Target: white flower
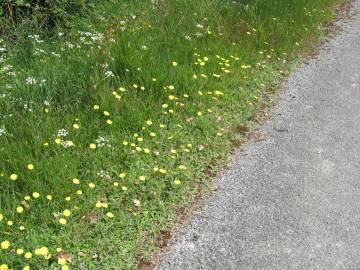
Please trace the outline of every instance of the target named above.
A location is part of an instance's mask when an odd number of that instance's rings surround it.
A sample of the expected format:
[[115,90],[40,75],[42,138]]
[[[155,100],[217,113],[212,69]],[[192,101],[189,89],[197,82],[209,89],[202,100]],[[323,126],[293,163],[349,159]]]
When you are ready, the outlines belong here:
[[112,71],[109,70],[105,72],[105,76],[109,78],[110,77],[114,77],[114,75]]

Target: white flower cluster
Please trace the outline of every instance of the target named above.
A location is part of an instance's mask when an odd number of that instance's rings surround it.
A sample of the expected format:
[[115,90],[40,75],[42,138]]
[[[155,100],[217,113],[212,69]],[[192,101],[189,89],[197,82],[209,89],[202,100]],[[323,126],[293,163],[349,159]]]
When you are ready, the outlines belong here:
[[4,127],[3,127],[1,128],[0,129],[0,136],[2,136],[6,134],[6,131]]

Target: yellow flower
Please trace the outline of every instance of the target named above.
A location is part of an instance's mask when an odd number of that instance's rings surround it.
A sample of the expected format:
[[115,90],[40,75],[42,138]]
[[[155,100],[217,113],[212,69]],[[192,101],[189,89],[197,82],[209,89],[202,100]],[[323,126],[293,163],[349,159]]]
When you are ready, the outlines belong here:
[[128,189],[126,186],[122,186],[122,190],[125,191],[129,190]]
[[30,270],[30,267],[29,266],[25,266],[25,268],[24,266],[22,270]]
[[178,179],[177,178],[174,182],[175,185],[180,185],[181,183],[182,182]]
[[2,221],[4,217],[0,212],[0,221]]
[[93,108],[95,110],[99,110],[100,106],[99,108],[99,105],[94,105]]
[[18,255],[22,255],[24,252],[24,250],[20,248],[16,250],[16,252]]
[[172,62],[172,64],[175,68],[178,64],[177,62]]
[[2,241],[0,245],[1,249],[5,250],[9,248],[10,246],[10,242],[7,240],[3,241]]
[[102,204],[101,202],[97,202],[95,205],[96,208],[101,208]]
[[66,208],[63,212],[63,213],[65,217],[69,217],[71,215],[71,211],[67,209]]
[[123,179],[124,177],[125,179],[126,173],[123,172],[119,174],[119,177]]
[[25,227],[24,226],[20,226],[19,229],[20,231],[24,231],[25,229]]
[[105,122],[110,125],[112,124],[112,120],[109,119]]
[[65,199],[65,201],[70,201],[71,199],[71,197],[67,196]]
[[151,137],[156,137],[156,133],[152,132],[150,134]]
[[31,197],[27,195],[27,196],[24,197],[24,200],[28,201],[32,198]]
[[55,141],[56,144],[60,144],[61,143],[61,139],[60,138],[56,138]]
[[151,151],[147,148],[144,148],[143,152],[144,150],[144,153],[149,154],[150,152]]
[[51,201],[53,197],[51,195],[47,195],[46,198],[50,201]]
[[95,189],[95,184],[94,183],[90,183],[88,184],[89,188],[93,189],[94,187]]
[[63,265],[61,268],[61,270],[69,270],[69,267],[67,265]]
[[2,264],[1,266],[0,264],[0,270],[8,270],[9,269],[7,265],[6,264]]
[[106,214],[107,217],[112,218],[114,217],[113,213],[109,212]]
[[34,165],[32,164],[28,164],[27,166],[28,170],[33,170],[34,169]]
[[184,170],[186,170],[186,167],[184,165],[180,165],[179,168],[179,169]]
[[141,181],[145,181],[146,179],[146,177],[144,176],[139,176],[139,180]]
[[17,174],[12,174],[11,173],[10,178],[12,181],[16,181],[18,177]]
[[128,145],[128,142],[127,141],[123,141],[123,145],[126,146]]
[[60,224],[65,225],[67,223],[66,219],[62,218],[60,218],[59,221]]
[[64,258],[58,258],[58,264],[61,265],[65,265],[66,263],[66,259]]
[[96,147],[96,144],[92,143],[89,145],[90,149],[96,149],[97,145]]
[[119,183],[117,182],[115,182],[113,183],[114,187],[118,187],[119,185]]
[[26,252],[24,256],[26,259],[31,259],[32,257],[32,253],[30,252]]
[[79,129],[81,127],[77,124],[73,124],[73,128],[75,129]]
[[153,124],[151,120],[147,120],[146,123],[146,124],[150,126],[151,125]]
[[109,116],[111,114],[107,111],[105,111],[103,112],[105,116]]
[[78,195],[82,195],[83,194],[82,190],[77,190],[76,193]]
[[169,100],[174,100],[175,98],[175,96],[174,95],[170,95],[168,96]]
[[79,185],[80,184],[80,180],[76,178],[73,178],[72,181],[74,184]]
[[106,203],[101,203],[101,207],[106,208],[108,208],[108,204]]
[[8,222],[7,220],[7,225],[12,226],[13,225],[13,221],[9,220]]
[[33,192],[32,195],[34,198],[39,198],[40,196],[41,195],[37,192]]
[[19,213],[23,213],[24,209],[22,206],[19,206],[16,208],[16,212]]

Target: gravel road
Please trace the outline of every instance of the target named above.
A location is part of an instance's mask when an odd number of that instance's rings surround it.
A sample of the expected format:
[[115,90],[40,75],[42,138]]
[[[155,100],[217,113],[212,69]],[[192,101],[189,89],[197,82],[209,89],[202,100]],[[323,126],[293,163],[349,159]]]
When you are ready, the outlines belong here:
[[275,106],[271,110],[272,118],[258,129],[267,138],[261,141],[251,140],[235,153],[230,168],[222,172],[213,185],[218,189],[204,198],[203,207],[173,236],[171,249],[163,254],[156,269],[222,269],[264,269],[275,270],[302,269],[306,270],[335,269],[360,270],[360,13],[360,0],[355,0],[354,9],[358,14],[353,17],[351,21],[341,23],[343,30],[322,47],[317,58],[298,68],[284,85]]

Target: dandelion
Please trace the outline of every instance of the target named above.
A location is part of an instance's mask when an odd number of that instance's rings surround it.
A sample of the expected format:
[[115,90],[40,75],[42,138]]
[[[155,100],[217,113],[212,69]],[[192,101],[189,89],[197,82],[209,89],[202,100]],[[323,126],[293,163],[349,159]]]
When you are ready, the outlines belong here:
[[61,139],[60,138],[56,138],[55,141],[56,144],[60,144],[61,143]]
[[53,197],[50,195],[48,195],[46,196],[47,200],[51,201]]
[[106,123],[110,125],[112,124],[112,121],[111,120],[107,120]]
[[13,221],[9,220],[8,222],[7,220],[7,225],[10,226],[14,225],[13,224]]
[[8,266],[9,265],[3,264],[0,265],[0,270],[8,270],[9,269]]
[[3,214],[0,213],[0,221],[2,221],[4,217]]
[[73,178],[72,180],[73,184],[78,185],[80,184],[80,180],[76,178]]
[[20,226],[19,229],[20,231],[24,231],[25,229],[25,227],[24,226]]
[[7,240],[3,241],[0,243],[0,245],[1,249],[5,250],[9,249],[10,245],[11,245],[9,241]]
[[181,183],[182,182],[178,179],[174,180],[174,182],[175,185],[180,185]]
[[63,212],[63,213],[65,217],[69,217],[71,215],[71,211],[67,209],[66,208]]
[[23,269],[21,270],[30,270],[30,266],[27,266],[23,267]]
[[119,177],[123,179],[124,177],[125,179],[126,173],[123,172],[119,174]]
[[69,267],[67,265],[63,265],[61,268],[61,270],[69,270]]
[[32,254],[31,252],[26,252],[24,256],[26,259],[31,259],[33,255]]
[[16,212],[19,213],[23,213],[24,209],[22,206],[19,206],[16,208]]
[[24,250],[20,248],[16,250],[16,254],[21,255],[24,253]]
[[174,67],[178,66],[178,63],[176,62],[172,62],[172,64]]
[[10,178],[12,181],[16,181],[18,178],[17,174],[12,174],[11,173]]
[[141,181],[145,181],[146,179],[146,177],[142,175],[143,176],[139,176],[139,180]]
[[125,186],[123,186],[120,188],[124,191],[127,191],[129,189]]
[[99,105],[94,105],[93,108],[95,110],[99,110],[100,109]]
[[93,189],[94,187],[95,189],[95,184],[91,182],[91,183],[88,184],[89,188]]
[[59,222],[61,225],[66,225],[67,221],[65,220],[67,219],[61,218],[60,217]]
[[107,217],[112,218],[114,217],[113,213],[109,212],[107,212],[106,215]]
[[73,128],[75,129],[79,129],[81,127],[77,124],[73,124]]
[[33,192],[32,195],[35,199],[40,197],[40,194],[37,192]]
[[58,258],[58,264],[61,265],[65,265],[66,263],[66,259],[64,258]]
[[148,126],[152,125],[153,124],[151,120],[147,120],[146,123]]
[[33,170],[34,169],[34,165],[32,164],[28,164],[27,167],[28,170]]
[[96,149],[96,144],[92,143],[89,145],[90,149]]

